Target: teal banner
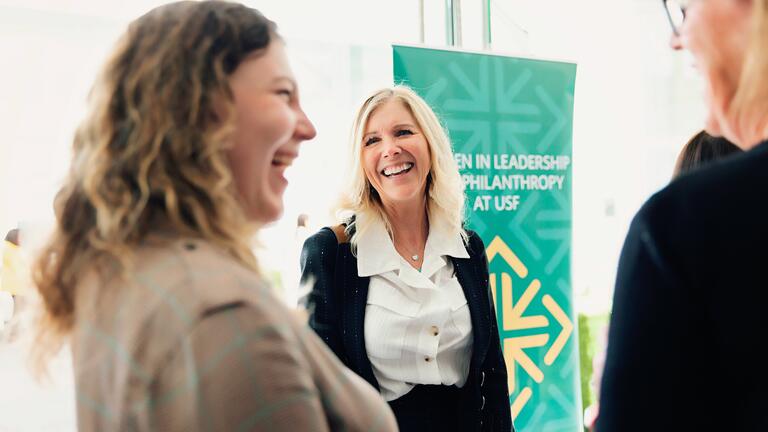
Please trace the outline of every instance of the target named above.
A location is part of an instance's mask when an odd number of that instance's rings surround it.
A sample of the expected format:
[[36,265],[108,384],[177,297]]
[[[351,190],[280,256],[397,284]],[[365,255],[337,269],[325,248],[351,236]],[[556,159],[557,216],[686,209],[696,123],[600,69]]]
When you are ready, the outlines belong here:
[[478,232],[486,244],[501,340],[509,376],[510,404],[517,431],[582,431],[578,348],[571,287],[572,185],[572,130],[576,64],[455,51],[393,46],[394,82],[410,86],[432,106],[448,130],[465,185],[470,228]]

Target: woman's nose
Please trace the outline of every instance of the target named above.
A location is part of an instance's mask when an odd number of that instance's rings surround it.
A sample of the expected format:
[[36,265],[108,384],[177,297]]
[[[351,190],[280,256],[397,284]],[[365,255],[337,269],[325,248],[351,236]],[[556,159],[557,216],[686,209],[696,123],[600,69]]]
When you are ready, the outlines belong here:
[[385,147],[383,156],[386,158],[390,157],[395,156],[401,153],[401,148],[394,140],[386,139],[385,138],[384,143]]
[[671,49],[678,51],[676,50],[680,50],[683,48],[680,36],[676,33],[673,33],[670,38],[669,43]]
[[316,135],[316,130],[314,126],[303,110],[299,109],[298,118],[296,128],[296,133],[297,137],[303,140],[309,140],[313,139]]

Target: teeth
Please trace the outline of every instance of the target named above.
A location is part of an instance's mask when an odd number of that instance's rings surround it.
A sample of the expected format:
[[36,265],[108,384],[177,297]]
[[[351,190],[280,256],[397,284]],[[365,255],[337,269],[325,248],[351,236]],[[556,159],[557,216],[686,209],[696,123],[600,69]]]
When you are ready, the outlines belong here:
[[385,168],[382,172],[384,175],[388,177],[393,175],[398,174],[406,170],[411,168],[413,165],[413,163],[405,163],[401,164]]

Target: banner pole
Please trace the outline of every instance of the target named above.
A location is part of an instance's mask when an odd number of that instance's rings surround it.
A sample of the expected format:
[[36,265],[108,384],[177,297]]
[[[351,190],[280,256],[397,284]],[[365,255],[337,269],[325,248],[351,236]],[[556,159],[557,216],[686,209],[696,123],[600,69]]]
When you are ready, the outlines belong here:
[[492,39],[491,30],[491,9],[490,0],[480,0],[482,3],[482,30],[483,50],[491,50],[491,37]]
[[425,23],[424,2],[425,0],[419,0],[419,43],[424,45],[425,41],[425,28],[424,21]]
[[453,11],[454,13],[453,4],[453,0],[445,0],[445,14],[446,22],[445,20],[446,38],[446,45],[450,47],[455,46],[454,29],[454,24]]
[[461,7],[461,0],[453,0],[452,3],[453,12],[452,10],[453,25],[454,46],[458,47],[462,47],[462,30]]

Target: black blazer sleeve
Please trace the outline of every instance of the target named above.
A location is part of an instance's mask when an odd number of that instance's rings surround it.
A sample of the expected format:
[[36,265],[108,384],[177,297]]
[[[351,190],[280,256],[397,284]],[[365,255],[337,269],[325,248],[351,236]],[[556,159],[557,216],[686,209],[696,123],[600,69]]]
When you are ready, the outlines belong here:
[[487,300],[487,306],[490,311],[490,341],[487,353],[481,368],[481,387],[486,406],[484,407],[483,430],[496,431],[515,431],[512,424],[509,397],[507,370],[500,342],[500,338],[493,299],[490,287],[488,262],[484,244],[481,238],[474,231],[468,231],[470,247],[481,278],[479,285],[484,289],[483,297]]
[[341,307],[338,290],[335,289],[335,268],[338,249],[338,242],[334,233],[328,228],[324,228],[305,241],[300,258],[302,284],[308,284],[311,288],[307,296],[303,297],[300,302],[307,310],[309,317],[309,325],[341,360],[346,364],[346,357],[342,351],[341,326]]

